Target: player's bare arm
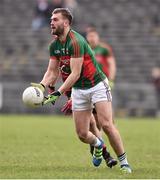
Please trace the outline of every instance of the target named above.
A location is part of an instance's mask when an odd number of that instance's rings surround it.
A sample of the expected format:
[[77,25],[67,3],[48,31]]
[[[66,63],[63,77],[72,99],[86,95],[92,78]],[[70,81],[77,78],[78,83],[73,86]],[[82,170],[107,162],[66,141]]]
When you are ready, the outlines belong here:
[[59,97],[59,96],[72,87],[79,78],[80,76],[83,62],[83,58],[82,57],[80,58],[71,58],[70,63],[71,73],[66,80],[59,89],[48,96],[47,101],[46,99],[43,103],[44,105],[50,103],[54,104],[55,102]]
[[79,79],[81,72],[83,61],[83,57],[78,57],[80,58],[71,58],[70,63],[71,73],[63,84],[58,90],[61,94],[63,93],[72,87],[77,80]]
[[116,72],[116,64],[115,57],[112,55],[108,57],[109,71],[110,72],[109,75],[109,80],[115,81],[113,80],[115,80]]
[[54,60],[50,59],[49,62],[48,67],[46,73],[45,73],[43,78],[41,82],[40,83],[44,85],[46,87],[50,85],[50,84],[54,85],[58,77],[59,73],[59,62],[58,60]]

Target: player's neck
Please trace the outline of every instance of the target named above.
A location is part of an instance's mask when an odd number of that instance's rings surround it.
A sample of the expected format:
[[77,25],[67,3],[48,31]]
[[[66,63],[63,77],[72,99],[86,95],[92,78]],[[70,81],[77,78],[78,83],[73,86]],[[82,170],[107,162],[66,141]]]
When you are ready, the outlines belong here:
[[64,31],[63,35],[59,36],[59,40],[62,42],[65,42],[66,40],[66,38],[70,30],[70,27],[66,27],[68,28],[64,29]]

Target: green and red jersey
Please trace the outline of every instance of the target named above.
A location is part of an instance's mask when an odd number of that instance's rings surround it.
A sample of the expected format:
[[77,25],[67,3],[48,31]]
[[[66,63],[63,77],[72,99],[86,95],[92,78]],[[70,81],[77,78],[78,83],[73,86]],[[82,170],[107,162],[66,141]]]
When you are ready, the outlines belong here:
[[98,62],[101,69],[105,74],[108,78],[109,76],[109,66],[108,57],[111,56],[112,52],[110,48],[104,47],[102,45],[98,45],[92,50],[95,52],[95,56],[97,61]]
[[74,87],[80,89],[86,89],[90,88],[94,86],[106,78],[105,74],[102,72],[96,60],[93,52],[88,44],[84,38],[78,33],[72,30],[70,30],[66,38],[66,41],[62,43],[59,39],[56,39],[50,44],[49,49],[50,53],[50,57],[52,60],[56,60],[60,61],[60,67],[63,80],[64,82],[71,72],[70,66],[70,62],[71,58],[76,58],[83,57],[83,63],[80,77],[77,81],[73,86]]

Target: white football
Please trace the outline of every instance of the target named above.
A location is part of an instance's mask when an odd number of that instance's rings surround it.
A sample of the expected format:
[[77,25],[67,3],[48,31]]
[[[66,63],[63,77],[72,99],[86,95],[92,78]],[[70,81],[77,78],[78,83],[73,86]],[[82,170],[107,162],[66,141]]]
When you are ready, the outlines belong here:
[[31,87],[33,86],[26,88],[23,93],[22,98],[23,101],[26,106],[31,107],[36,107],[41,106],[44,98],[44,95],[42,91],[37,87]]

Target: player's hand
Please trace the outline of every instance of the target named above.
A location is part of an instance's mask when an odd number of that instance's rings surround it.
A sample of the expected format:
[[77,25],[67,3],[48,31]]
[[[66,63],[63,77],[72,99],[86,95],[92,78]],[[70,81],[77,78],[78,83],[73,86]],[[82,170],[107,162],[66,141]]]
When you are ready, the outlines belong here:
[[113,80],[109,80],[109,85],[111,89],[112,91],[114,87],[114,81]]
[[53,92],[53,93],[48,95],[46,98],[46,99],[43,103],[43,105],[45,105],[49,103],[52,103],[54,106],[54,104],[56,101],[61,95],[62,94],[58,91],[57,91]]
[[72,99],[69,99],[64,105],[62,109],[60,110],[64,113],[66,114],[64,115],[68,115],[72,114]]
[[45,86],[43,84],[39,83],[31,83],[31,86],[36,87],[38,87],[44,94],[45,88]]
[[64,93],[67,97],[69,100],[71,97],[71,89],[69,89],[69,90],[64,92]]

